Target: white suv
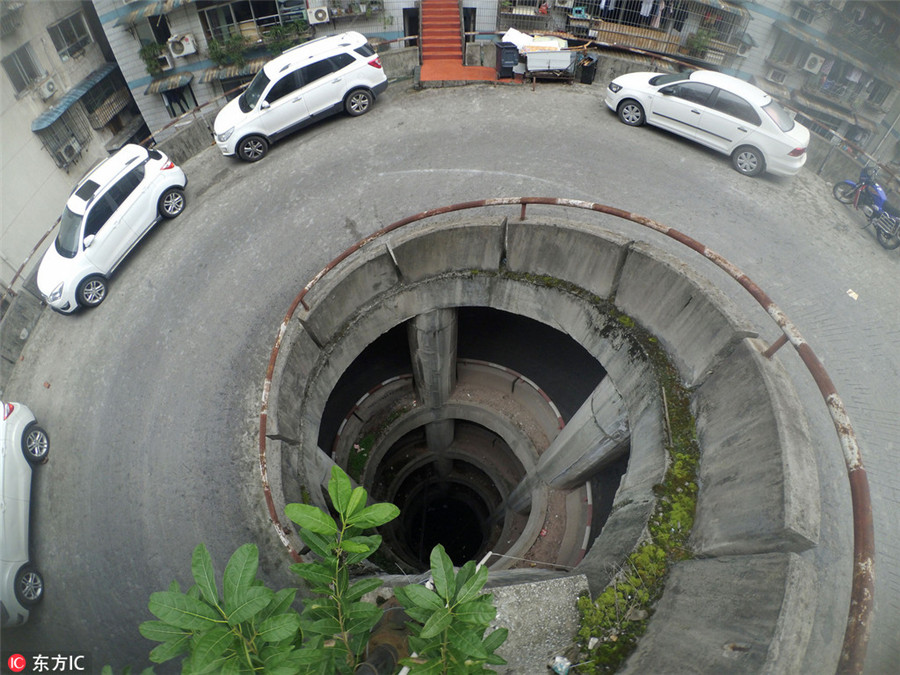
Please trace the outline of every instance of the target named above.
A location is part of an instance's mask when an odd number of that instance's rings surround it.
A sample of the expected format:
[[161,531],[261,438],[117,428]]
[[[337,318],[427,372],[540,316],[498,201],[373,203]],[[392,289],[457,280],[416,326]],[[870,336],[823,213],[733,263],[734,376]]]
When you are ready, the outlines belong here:
[[37,284],[45,300],[52,309],[64,313],[74,312],[79,306],[96,307],[106,298],[109,276],[144,235],[162,218],[174,218],[183,211],[185,204],[184,188],[188,180],[183,171],[158,150],[149,150],[137,145],[127,145],[90,171],[77,185],[70,196],[60,220],[59,234],[42,259],[38,272]]
[[220,151],[227,156],[236,155],[245,161],[254,162],[264,157],[271,143],[288,134],[323,118],[343,110],[352,116],[362,115],[371,108],[376,97],[387,88],[387,80],[379,58],[364,36],[356,32],[316,39],[288,50],[265,65],[242,94],[230,102],[218,113],[214,125],[215,138]]
[[0,626],[17,626],[27,621],[30,609],[43,598],[44,586],[42,575],[30,561],[29,547],[30,503],[32,480],[32,467],[47,461],[50,447],[48,434],[36,423],[33,413],[23,404],[0,402]]

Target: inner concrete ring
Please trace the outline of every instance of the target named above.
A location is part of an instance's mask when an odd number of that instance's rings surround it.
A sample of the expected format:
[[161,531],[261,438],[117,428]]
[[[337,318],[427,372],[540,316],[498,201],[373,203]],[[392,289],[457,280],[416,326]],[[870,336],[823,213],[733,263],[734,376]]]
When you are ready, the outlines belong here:
[[[692,267],[649,244],[636,242],[584,222],[506,221],[475,218],[418,224],[382,235],[347,255],[330,273],[305,289],[304,306],[285,322],[272,365],[260,430],[273,442],[262,463],[272,513],[282,514],[285,486],[290,481],[307,488],[314,503],[323,503],[320,487],[326,481],[332,459],[316,446],[319,420],[331,389],[352,360],[383,332],[428,310],[466,306],[491,307],[541,321],[568,334],[602,363],[626,407],[631,431],[630,465],[614,499],[613,512],[586,558],[575,569],[586,575],[593,593],[599,593],[641,538],[655,503],[654,490],[666,469],[665,424],[660,391],[645,353],[607,309],[612,307],[655,336],[691,390],[702,456],[698,505],[691,545],[701,558],[676,565],[673,571],[681,587],[692,587],[693,624],[707,619],[710,630],[717,630],[724,604],[739,599],[720,592],[724,584],[748,591],[742,579],[767,579],[765,584],[754,583],[752,593],[742,592],[743,613],[766,615],[752,639],[771,645],[764,662],[784,670],[796,670],[810,632],[812,608],[815,608],[815,568],[795,554],[816,545],[819,519],[817,476],[804,417],[789,380],[777,361],[763,358],[759,341],[734,304]],[[673,653],[662,647],[681,629],[676,621],[652,621],[637,653],[653,653],[671,666]],[[684,601],[684,594],[666,592],[657,614]],[[297,537],[279,523],[283,542],[297,549]],[[711,570],[722,583],[709,584]]]

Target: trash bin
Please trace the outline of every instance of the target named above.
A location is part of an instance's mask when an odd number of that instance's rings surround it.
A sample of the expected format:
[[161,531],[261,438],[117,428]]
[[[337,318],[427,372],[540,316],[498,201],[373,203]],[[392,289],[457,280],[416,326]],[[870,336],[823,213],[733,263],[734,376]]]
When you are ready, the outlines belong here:
[[599,57],[595,54],[586,54],[580,63],[581,69],[580,82],[583,84],[592,84],[595,78]]
[[508,42],[495,42],[497,48],[496,63],[498,78],[513,78],[513,68],[519,63],[519,55],[518,48],[514,43]]

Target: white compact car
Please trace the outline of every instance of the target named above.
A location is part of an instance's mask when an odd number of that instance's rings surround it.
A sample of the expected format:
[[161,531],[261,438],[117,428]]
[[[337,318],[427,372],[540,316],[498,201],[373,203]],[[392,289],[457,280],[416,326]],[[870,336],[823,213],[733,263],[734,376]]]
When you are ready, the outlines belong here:
[[45,300],[52,309],[64,313],[74,312],[78,307],[97,307],[107,295],[109,277],[130,251],[159,220],[177,217],[185,207],[184,189],[188,181],[183,171],[158,150],[149,150],[137,145],[127,145],[89,172],[77,185],[68,199],[60,221],[59,234],[41,261],[37,277],[37,284]]
[[352,32],[316,39],[288,50],[265,65],[242,94],[230,102],[218,113],[213,127],[218,148],[226,156],[236,155],[245,161],[253,162],[263,158],[272,142],[314,122],[343,110],[353,117],[368,112],[378,95],[387,88],[387,80],[380,59],[362,34]]
[[2,414],[0,421],[0,625],[15,626],[26,622],[29,616],[29,609],[42,599],[44,587],[43,579],[37,569],[29,561],[29,531],[32,466],[46,461],[49,454],[49,438],[46,432],[36,424],[35,417],[25,405],[18,403],[0,403]]
[[755,176],[765,171],[776,175],[789,176],[797,174],[806,161],[810,132],[796,121],[781,105],[762,90],[740,79],[712,71],[700,70],[665,74],[644,72],[625,74],[609,83],[605,98],[606,106],[616,112],[623,123],[634,127],[646,123],[665,129],[730,156],[735,169],[744,175]]

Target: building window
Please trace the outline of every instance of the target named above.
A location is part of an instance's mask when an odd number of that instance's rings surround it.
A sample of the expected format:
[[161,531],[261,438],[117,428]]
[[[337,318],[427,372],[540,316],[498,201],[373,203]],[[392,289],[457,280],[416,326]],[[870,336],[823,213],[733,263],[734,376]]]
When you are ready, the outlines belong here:
[[782,33],[778,38],[770,54],[770,61],[777,63],[792,65],[797,63],[801,52],[805,47],[800,41],[793,37]]
[[181,87],[164,92],[161,94],[163,98],[167,112],[171,118],[175,118],[192,110],[198,106],[190,85]]
[[35,82],[43,78],[46,74],[35,57],[29,44],[25,44],[8,56],[2,59],[2,64],[15,90],[17,95],[24,91]]
[[879,80],[874,80],[867,100],[874,105],[878,105],[879,106],[883,104],[891,90],[890,86]]
[[83,14],[79,11],[48,27],[48,32],[61,59],[65,60],[82,50],[93,41],[85,23]]
[[80,104],[76,104],[67,110],[50,126],[37,132],[44,146],[60,168],[68,169],[70,165],[77,163],[85,146],[91,138],[91,134],[85,114]]

